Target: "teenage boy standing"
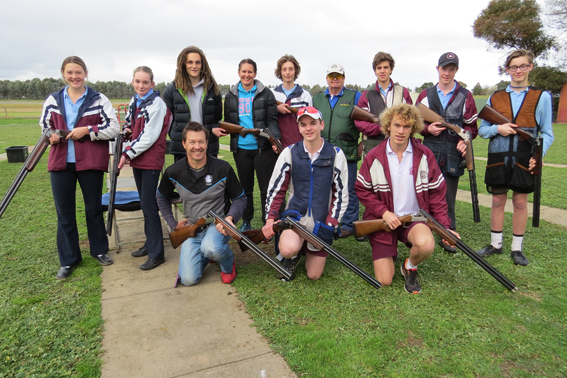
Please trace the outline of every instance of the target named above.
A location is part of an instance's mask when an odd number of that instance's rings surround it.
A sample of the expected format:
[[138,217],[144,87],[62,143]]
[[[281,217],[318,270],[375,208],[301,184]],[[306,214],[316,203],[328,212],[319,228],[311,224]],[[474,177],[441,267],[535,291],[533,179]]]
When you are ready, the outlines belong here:
[[[418,97],[416,103],[422,103],[444,118],[446,122],[459,126],[471,134],[473,140],[478,133],[477,124],[477,110],[472,93],[460,85],[454,78],[459,68],[459,60],[456,54],[449,52],[442,55],[439,59],[437,69],[439,80],[437,84],[422,91]],[[439,126],[441,122],[434,122],[426,125],[421,133],[424,137],[423,144],[432,150],[435,155],[438,164],[445,178],[447,189],[446,199],[448,207],[448,214],[451,220],[450,230],[456,230],[455,211],[455,205],[459,179],[464,173],[464,167],[463,163],[466,147],[462,139],[452,131]],[[440,242],[441,246],[448,252],[455,253],[457,249]]]
[[533,134],[535,139],[539,135],[543,137],[542,155],[546,153],[553,141],[551,96],[547,92],[528,86],[529,72],[533,69],[533,53],[522,48],[511,53],[506,60],[506,72],[510,75],[511,83],[505,90],[495,92],[489,99],[487,103],[500,113],[510,119],[512,123],[497,125],[482,120],[479,133],[482,138],[490,139],[488,150],[488,159],[485,180],[488,192],[492,194],[491,223],[491,243],[476,253],[483,257],[502,253],[504,213],[508,190],[513,190],[513,238],[511,248],[511,258],[516,265],[526,266],[529,262],[522,249],[523,240],[528,216],[527,203],[528,193],[534,192],[534,179],[530,172],[535,168],[532,145],[517,136],[515,129],[519,127]]
[[[395,64],[393,57],[389,54],[384,52],[378,52],[375,56],[372,63],[372,67],[377,79],[375,89],[364,91],[358,103],[359,107],[372,113],[378,116],[385,110],[392,106],[404,103],[412,105],[413,103],[408,89],[399,85],[395,85],[391,77]],[[357,127],[363,135],[364,152],[363,158],[368,154],[370,150],[378,145],[385,137],[379,124],[375,124],[367,121],[357,121],[355,123]]]

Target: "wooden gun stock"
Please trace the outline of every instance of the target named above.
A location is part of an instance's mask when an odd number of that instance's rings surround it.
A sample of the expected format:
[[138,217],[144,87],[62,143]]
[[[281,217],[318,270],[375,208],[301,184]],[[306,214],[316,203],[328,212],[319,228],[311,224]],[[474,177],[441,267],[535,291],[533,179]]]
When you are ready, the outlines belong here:
[[[356,237],[362,237],[375,232],[380,231],[385,231],[390,232],[392,231],[383,219],[373,219],[369,220],[364,220],[354,221],[353,223]],[[405,224],[413,221],[413,215],[409,214],[398,217],[398,218],[402,224]]]
[[295,107],[291,107],[283,102],[277,101],[277,105],[287,105],[287,109],[292,112],[292,113],[297,114],[300,108]]
[[264,137],[268,139],[272,145],[276,147],[277,153],[281,153],[283,148],[280,142],[275,138],[273,134],[269,128],[262,129],[258,129],[254,128],[250,129],[245,128],[242,126],[227,122],[221,121],[218,126],[229,134],[238,134],[243,137],[249,134],[251,134]]
[[[270,240],[264,236],[262,229],[253,229],[255,230],[251,230],[242,232],[242,234],[255,244],[259,244],[261,242]],[[240,248],[242,253],[249,249],[246,245],[239,243]]]
[[186,240],[191,237],[194,237],[200,227],[206,224],[206,218],[200,218],[195,224],[191,225],[184,226],[171,232],[169,235],[172,246],[175,249],[180,245]]
[[443,117],[432,110],[423,104],[421,103],[416,105],[423,119],[428,123],[432,123],[439,122],[441,123],[440,127],[444,127],[453,131],[457,134],[464,140],[466,141],[467,137],[462,128],[458,126],[453,124],[447,123]]
[[[497,111],[489,105],[485,105],[482,110],[478,114],[478,118],[479,118],[496,125],[500,125],[508,123],[512,123],[513,122]],[[519,127],[513,129],[521,138],[526,140],[533,145],[537,145],[537,141],[532,134],[524,130]]]
[[353,109],[350,118],[354,120],[370,122],[372,123],[379,124],[379,117],[357,106],[353,106]]
[[224,130],[229,134],[238,134],[243,137],[244,137],[249,134],[258,135],[260,134],[260,129],[249,129],[245,128],[242,126],[227,122],[221,121],[219,123],[219,127]]

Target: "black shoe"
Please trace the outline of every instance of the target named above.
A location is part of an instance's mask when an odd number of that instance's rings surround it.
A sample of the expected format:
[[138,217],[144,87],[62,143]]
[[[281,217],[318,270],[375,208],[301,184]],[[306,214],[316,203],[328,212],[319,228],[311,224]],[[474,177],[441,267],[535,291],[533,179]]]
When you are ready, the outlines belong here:
[[284,259],[282,263],[284,267],[289,272],[291,273],[291,278],[289,279],[285,278],[280,272],[278,275],[278,279],[288,282],[293,280],[296,276],[296,271],[297,267],[299,264],[301,257],[300,255],[297,256],[291,259]]
[[477,255],[483,258],[490,256],[494,254],[502,254],[502,247],[500,248],[496,248],[489,244],[481,249],[481,250],[476,251]]
[[140,257],[147,256],[148,254],[148,249],[144,246],[138,250],[131,253],[131,256],[136,257]]
[[105,266],[112,265],[114,262],[111,257],[106,254],[100,254],[102,255],[94,256],[94,257],[101,265]]
[[149,270],[153,269],[157,267],[165,262],[165,259],[153,259],[149,258],[146,262],[138,267],[142,270]]
[[56,276],[56,279],[61,280],[68,278],[72,273],[73,270],[75,269],[76,265],[68,267],[61,267]]
[[408,293],[417,294],[421,292],[420,286],[417,277],[418,276],[417,269],[406,269],[405,267],[407,259],[401,264],[401,272],[404,276],[405,280],[404,288]]
[[515,265],[527,266],[529,263],[529,261],[525,255],[522,251],[512,251],[511,253],[511,257]]
[[368,240],[369,238],[368,234],[363,236],[359,236],[361,237],[355,236],[355,239],[360,242],[364,242]]
[[457,251],[456,247],[445,244],[441,239],[439,242],[439,244],[445,251],[449,253],[453,253],[453,254],[457,252]]
[[340,238],[346,238],[352,235],[354,235],[354,232],[343,228],[341,228],[340,233],[339,239]]

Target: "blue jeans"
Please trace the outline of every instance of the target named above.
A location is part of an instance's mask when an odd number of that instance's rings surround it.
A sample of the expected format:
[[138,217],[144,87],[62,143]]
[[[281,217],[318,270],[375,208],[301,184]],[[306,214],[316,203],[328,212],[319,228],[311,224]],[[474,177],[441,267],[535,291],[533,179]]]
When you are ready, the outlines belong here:
[[348,181],[349,201],[347,209],[342,219],[342,224],[341,228],[353,232],[353,221],[358,220],[359,214],[359,201],[355,191],[355,185],[357,177],[357,162],[347,162],[348,170]]
[[231,274],[234,260],[233,252],[227,244],[231,237],[222,235],[216,228],[215,224],[211,223],[205,230],[199,233],[194,237],[189,238],[182,244],[180,253],[179,272],[180,280],[183,285],[190,286],[194,285],[200,281],[204,269],[211,259],[217,261],[220,265],[222,272]]

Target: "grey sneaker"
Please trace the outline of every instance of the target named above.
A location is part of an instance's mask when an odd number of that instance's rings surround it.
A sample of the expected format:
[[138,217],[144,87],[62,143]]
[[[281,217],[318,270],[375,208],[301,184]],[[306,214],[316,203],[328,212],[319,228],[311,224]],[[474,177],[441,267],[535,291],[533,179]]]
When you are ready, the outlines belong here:
[[512,251],[511,253],[511,257],[515,265],[527,266],[529,263],[529,261],[525,255],[522,251]]
[[401,272],[405,278],[405,282],[404,287],[407,292],[413,294],[417,294],[421,292],[420,286],[417,277],[418,276],[417,269],[406,269],[405,267],[407,259],[402,263],[401,267]]
[[476,251],[477,255],[483,258],[487,257],[494,254],[502,254],[502,247],[500,248],[496,248],[493,246],[489,244],[478,251]]

